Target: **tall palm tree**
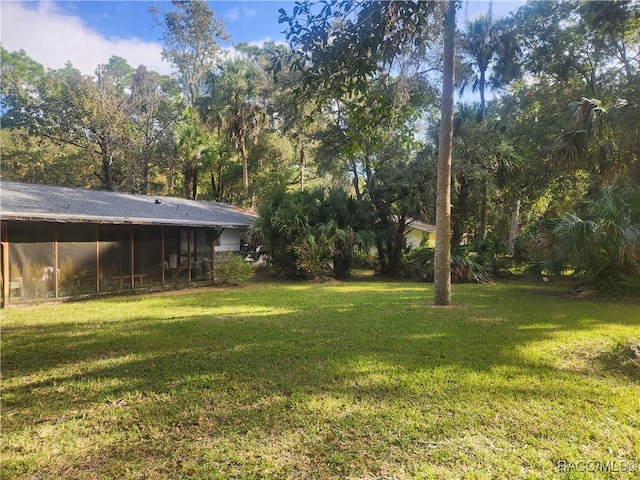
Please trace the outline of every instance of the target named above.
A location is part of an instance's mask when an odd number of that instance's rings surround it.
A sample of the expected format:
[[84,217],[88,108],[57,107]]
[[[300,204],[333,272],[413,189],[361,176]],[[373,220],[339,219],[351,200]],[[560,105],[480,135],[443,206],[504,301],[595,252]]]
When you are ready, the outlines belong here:
[[[487,15],[480,15],[468,23],[466,32],[462,35],[461,50],[468,57],[470,67],[475,72],[475,76],[472,80],[472,89],[480,94],[480,101],[479,120],[483,119],[486,112],[486,100],[485,96],[486,88],[496,89],[510,82],[521,75],[521,70],[518,62],[521,55],[521,51],[515,36],[505,21],[493,22],[491,6]],[[463,79],[461,91],[468,85],[468,79]]]
[[455,73],[454,67],[455,61],[455,42],[457,2],[450,1],[444,17],[443,74],[443,79],[437,174],[436,231],[436,241],[434,255],[434,305],[445,306],[451,304],[451,248],[450,244],[451,234],[451,165],[453,138],[454,95]]
[[188,107],[184,112],[182,121],[178,123],[174,131],[176,150],[181,163],[184,184],[183,185],[184,197],[190,199],[196,199],[197,195],[198,175],[201,164],[200,159],[203,152],[207,147],[209,143],[209,138],[204,130],[197,113]]
[[[478,120],[483,121],[486,115],[487,108],[485,94],[486,87],[496,89],[510,82],[521,75],[521,69],[518,61],[521,55],[521,51],[513,31],[505,21],[494,22],[490,1],[488,15],[481,15],[467,24],[467,30],[462,38],[462,50],[470,60],[470,68],[475,71],[475,78],[473,78],[472,89],[479,92],[480,98],[480,107],[478,111]],[[486,231],[487,205],[487,185],[483,182],[480,222],[480,237],[484,238]],[[462,91],[468,82],[462,82]]]
[[267,115],[265,106],[261,96],[260,72],[254,64],[245,58],[234,58],[222,63],[216,71],[209,73],[206,82],[206,94],[201,101],[201,109],[204,117],[216,128],[225,132],[228,138],[239,152],[242,160],[243,172],[243,188],[245,200],[249,198],[249,178],[247,154],[247,142],[252,140],[256,142],[260,132],[267,123]]
[[566,167],[575,168],[582,167],[601,176],[601,180],[607,179],[609,172],[613,167],[613,156],[615,152],[615,143],[609,136],[607,130],[607,111],[602,105],[600,100],[583,98],[579,101],[572,102],[567,106],[566,113],[570,126],[558,136],[552,148],[551,155],[551,161],[556,168]]

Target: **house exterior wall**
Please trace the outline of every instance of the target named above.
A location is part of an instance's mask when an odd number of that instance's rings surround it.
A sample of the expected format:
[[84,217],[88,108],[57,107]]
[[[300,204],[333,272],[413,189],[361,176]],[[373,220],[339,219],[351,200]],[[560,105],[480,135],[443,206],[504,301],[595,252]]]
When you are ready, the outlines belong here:
[[237,229],[224,229],[221,233],[219,239],[218,244],[216,244],[216,252],[236,252],[240,251],[241,241],[241,231]]
[[420,248],[420,246],[424,246],[433,248],[435,245],[435,235],[429,232],[409,227],[406,236],[406,245],[412,249]]

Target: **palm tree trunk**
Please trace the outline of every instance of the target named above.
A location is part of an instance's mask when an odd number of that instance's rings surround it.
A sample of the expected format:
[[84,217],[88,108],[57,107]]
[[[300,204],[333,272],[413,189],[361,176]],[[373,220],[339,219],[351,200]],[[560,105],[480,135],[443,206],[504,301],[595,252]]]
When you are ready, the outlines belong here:
[[145,151],[143,157],[143,179],[142,192],[145,196],[149,194],[150,174],[150,168],[149,170],[150,164],[149,160],[147,157],[147,150],[145,147]]
[[193,169],[192,186],[192,190],[191,195],[192,195],[191,199],[196,200],[197,200],[197,195],[198,175],[198,167],[194,167]]
[[517,233],[517,227],[518,223],[517,221],[519,213],[521,201],[518,198],[515,202],[514,208],[512,212],[511,219],[510,230],[508,244],[508,255],[514,255],[515,238]]
[[112,155],[111,155],[108,141],[103,137],[97,142],[100,148],[102,164],[102,172],[101,179],[102,179],[104,188],[108,191],[113,191],[114,187],[112,173]]
[[454,68],[455,52],[456,14],[457,2],[451,1],[445,14],[444,21],[443,76],[443,84],[441,108],[441,121],[439,139],[439,146],[437,174],[436,231],[436,242],[434,256],[434,304],[440,306],[450,305],[451,301],[451,247],[450,243],[451,229],[451,166],[453,131],[454,84],[455,78]]
[[362,193],[360,189],[359,181],[359,177],[357,167],[356,160],[352,157],[349,162],[350,162],[349,167],[352,173],[352,185],[353,185],[357,200],[362,200]]
[[193,172],[192,166],[186,165],[183,169],[183,176],[184,182],[183,186],[184,192],[184,198],[188,199],[192,199]]
[[305,174],[306,164],[305,151],[304,144],[301,148],[300,157],[300,178],[301,178],[300,182],[301,190],[304,190],[305,184]]
[[483,68],[480,73],[479,85],[478,88],[480,95],[480,102],[479,121],[483,121],[485,114],[486,106],[485,91],[486,81],[485,76],[486,74]]
[[482,183],[481,201],[480,224],[479,235],[481,239],[485,239],[487,230],[487,213],[488,193],[487,182],[485,179]]
[[248,162],[246,148],[244,141],[242,140],[240,144],[240,150],[242,159],[243,167],[243,191],[245,200],[248,199],[249,193],[248,170]]

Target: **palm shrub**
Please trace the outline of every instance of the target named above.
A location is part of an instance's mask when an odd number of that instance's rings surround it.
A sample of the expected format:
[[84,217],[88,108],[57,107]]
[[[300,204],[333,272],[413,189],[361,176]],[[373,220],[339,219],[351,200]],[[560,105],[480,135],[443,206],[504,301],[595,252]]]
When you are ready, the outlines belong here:
[[[467,250],[464,246],[459,246],[451,250],[451,281],[454,283],[467,283],[474,282],[487,283],[491,281],[491,276],[484,265],[478,262],[474,255]],[[405,275],[411,278],[416,278],[428,282],[434,282],[434,248],[419,248],[409,253],[405,267]]]
[[329,255],[327,255],[326,247],[321,243],[317,242],[313,235],[309,235],[300,242],[292,245],[289,250],[295,259],[295,276],[302,278],[309,279],[317,281],[326,279],[330,277],[332,272],[332,267]]
[[318,208],[314,212],[314,227],[315,237],[331,259],[333,277],[340,278],[348,276],[352,267],[354,252],[357,248],[367,250],[373,243],[373,236],[369,230],[371,220],[367,217],[365,205],[351,196],[341,189],[333,188],[324,196],[324,190],[318,190],[318,198],[322,200],[317,203]]
[[472,243],[474,249],[477,254],[477,262],[485,266],[490,269],[490,273],[495,276],[500,274],[500,272],[507,269],[507,257],[508,249],[507,244],[495,235],[489,235],[483,238],[478,237],[473,239]]
[[331,275],[338,278],[345,276],[349,273],[355,247],[369,245],[370,236],[367,232],[361,204],[342,190],[334,189],[328,192],[321,188],[287,193],[281,191],[274,193],[266,204],[258,209],[259,216],[253,224],[251,234],[255,242],[263,244],[271,256],[271,262],[276,273],[283,277],[292,277],[318,279]]
[[581,284],[590,286],[600,291],[614,288],[630,290],[640,286],[640,186],[614,184],[604,189],[596,200],[585,205],[584,214],[580,216],[574,213],[566,213],[558,218],[540,220],[537,225],[536,245],[542,254],[542,259],[533,265],[531,271],[556,275],[572,269],[574,276],[581,279]]
[[251,226],[250,235],[253,243],[262,245],[263,249],[270,255],[270,261],[276,274],[283,277],[292,277],[298,274],[298,257],[300,251],[308,241],[308,237],[312,234],[309,219],[309,213],[313,205],[310,197],[304,192],[287,193],[283,190],[279,190],[272,193],[267,202],[258,208],[258,216]]

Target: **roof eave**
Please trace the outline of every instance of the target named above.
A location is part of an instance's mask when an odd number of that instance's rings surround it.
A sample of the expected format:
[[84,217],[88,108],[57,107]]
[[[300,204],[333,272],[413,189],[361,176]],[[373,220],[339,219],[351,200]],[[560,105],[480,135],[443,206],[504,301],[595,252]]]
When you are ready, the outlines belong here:
[[106,225],[135,225],[158,226],[177,226],[200,227],[242,228],[247,228],[250,223],[228,222],[212,222],[181,220],[173,220],[165,219],[161,220],[142,218],[118,217],[96,217],[76,216],[72,215],[62,216],[54,214],[2,212],[1,220],[24,221],[36,221],[60,223],[88,223]]

